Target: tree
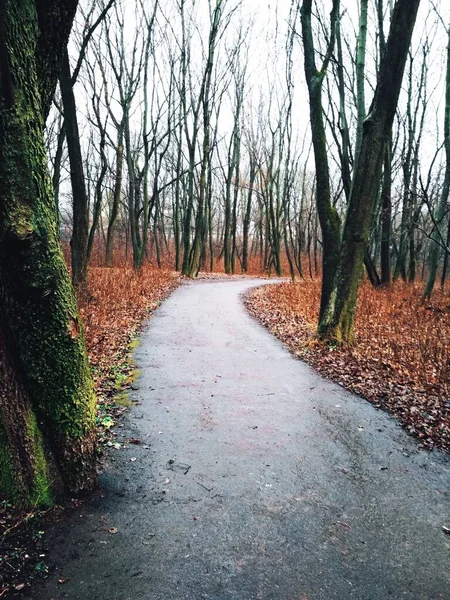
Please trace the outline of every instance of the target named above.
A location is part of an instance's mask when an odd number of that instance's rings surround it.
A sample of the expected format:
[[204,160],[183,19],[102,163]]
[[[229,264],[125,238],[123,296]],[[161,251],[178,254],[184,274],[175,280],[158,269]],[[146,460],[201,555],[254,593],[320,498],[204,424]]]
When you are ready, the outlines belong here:
[[[448,199],[450,191],[450,27],[447,27],[447,34],[448,39],[447,50],[446,90],[445,97],[444,137],[445,159],[445,171],[444,178],[440,200],[436,213],[430,255],[430,262],[429,273],[425,289],[423,295],[423,299],[430,299],[435,282],[437,271],[439,256],[441,248],[443,236],[441,232],[442,222],[444,218],[447,208]],[[448,241],[447,241],[445,250],[447,255],[448,249]]]
[[84,173],[75,97],[74,93],[68,52],[66,48],[63,54],[63,58],[60,79],[61,96],[64,112],[64,122],[70,166],[70,173],[73,202],[73,225],[71,241],[71,253],[72,281],[76,290],[81,293],[86,292],[87,277],[89,221],[88,198],[86,189]]
[[311,20],[312,0],[304,0],[301,10],[301,19],[304,54],[304,66],[310,101],[310,120],[317,182],[316,189],[316,198],[317,208],[322,234],[323,252],[322,265],[323,276],[319,320],[322,320],[325,309],[329,301],[333,286],[334,278],[338,263],[340,240],[340,219],[336,208],[332,205],[331,198],[330,179],[325,128],[323,118],[322,93],[322,86],[333,51],[336,37],[336,24],[339,17],[339,0],[334,0],[330,17],[330,35],[324,58],[321,67],[317,69],[315,58],[315,51]]
[[380,184],[382,164],[387,142],[389,138],[397,106],[404,70],[420,0],[398,0],[393,11],[391,25],[385,53],[382,59],[372,103],[364,123],[362,140],[358,158],[355,168],[345,225],[338,267],[331,294],[324,314],[319,324],[319,333],[323,338],[339,342],[352,342],[354,333],[354,318],[364,256],[367,247],[373,211]]
[[[343,58],[340,17],[337,22],[336,30],[337,59],[335,68],[337,72],[336,77],[339,94],[339,125],[331,122],[331,129],[338,151],[341,168],[342,185],[347,204],[350,197],[352,176],[351,169],[353,163],[348,122],[346,114],[346,94],[344,73],[345,65]],[[360,11],[356,63],[356,108],[357,118],[355,147],[353,153],[356,163],[360,147],[364,120],[366,115],[365,104],[365,68],[368,0],[362,0]],[[364,262],[369,279],[374,287],[380,285],[380,279],[367,247],[364,257]],[[328,93],[331,107],[332,101],[330,87],[328,84]],[[342,134],[340,142],[337,133],[338,128]]]
[[[385,286],[390,285],[391,279],[390,249],[391,241],[392,192],[392,141],[390,138],[386,145],[383,166],[383,175],[381,193],[381,198],[380,225],[381,231],[380,252],[381,274],[381,284]],[[386,47],[386,42],[384,32],[384,19],[383,0],[377,0],[376,6],[377,14],[379,45],[379,54],[383,57]]]
[[[81,43],[79,56],[73,74],[71,70],[67,47],[64,51],[60,76],[60,84],[62,104],[64,113],[64,124],[61,135],[66,137],[70,168],[70,174],[72,191],[73,221],[71,243],[71,257],[72,279],[73,284],[78,293],[85,293],[87,289],[87,269],[90,252],[92,248],[89,241],[89,205],[84,172],[75,96],[74,87],[83,62],[88,44],[98,26],[101,24],[115,0],[110,0],[93,24],[84,35]],[[92,3],[91,11],[85,17],[88,24],[95,8],[95,3]]]
[[92,488],[95,481],[95,436],[94,432],[95,396],[86,353],[83,331],[70,281],[59,243],[56,212],[45,152],[43,130],[54,92],[77,4],[77,0],[58,0],[17,2],[5,0],[0,4],[0,187],[2,191],[0,199],[0,494],[23,504],[49,505],[58,493],[78,494]]
[[[198,199],[193,241],[187,257],[186,255],[188,246],[185,239],[185,256],[183,260],[183,273],[191,278],[197,275],[200,267],[201,238],[203,230],[206,188],[206,170],[209,163],[209,156],[211,148],[211,133],[210,129],[211,111],[211,91],[214,61],[220,30],[222,23],[221,19],[226,0],[216,0],[210,3],[210,28],[206,56],[206,62],[203,73],[197,107],[197,116],[201,107],[203,115],[203,135],[201,164],[198,187]],[[186,227],[186,233],[190,226],[190,221]]]

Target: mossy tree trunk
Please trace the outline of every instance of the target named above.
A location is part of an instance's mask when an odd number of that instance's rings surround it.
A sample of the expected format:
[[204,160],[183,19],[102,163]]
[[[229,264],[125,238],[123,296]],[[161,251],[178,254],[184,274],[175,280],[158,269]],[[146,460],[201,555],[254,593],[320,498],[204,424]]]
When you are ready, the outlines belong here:
[[95,480],[95,441],[94,436],[95,396],[88,363],[84,339],[73,290],[60,247],[52,186],[48,171],[43,136],[45,119],[49,110],[76,7],[76,0],[57,0],[45,2],[2,0],[0,9],[0,494],[24,505],[50,503],[61,493],[79,494],[93,487]]
[[381,64],[374,96],[368,115],[364,122],[362,141],[358,161],[356,166],[345,225],[339,263],[333,288],[325,313],[319,325],[319,334],[327,340],[347,343],[352,342],[354,334],[354,319],[364,257],[368,242],[373,211],[380,184],[382,165],[386,144],[389,139],[397,105],[404,70],[420,0],[398,0],[393,11],[390,31],[385,53]]

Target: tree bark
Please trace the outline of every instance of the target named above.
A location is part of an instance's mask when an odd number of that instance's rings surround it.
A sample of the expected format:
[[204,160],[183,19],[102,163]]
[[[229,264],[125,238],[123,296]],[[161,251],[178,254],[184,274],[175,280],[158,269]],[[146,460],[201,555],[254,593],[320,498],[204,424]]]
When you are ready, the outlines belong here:
[[436,223],[432,238],[432,243],[430,255],[429,273],[423,295],[423,301],[431,298],[436,278],[439,258],[443,236],[441,232],[442,222],[446,212],[448,199],[450,191],[450,26],[448,32],[446,83],[444,130],[444,144],[446,161],[444,179],[441,195],[435,218]]
[[0,190],[0,366],[0,493],[25,505],[50,504],[61,489],[76,495],[92,488],[95,482],[95,445],[94,422],[96,401],[87,358],[83,332],[72,287],[59,243],[56,213],[44,144],[43,131],[60,68],[63,49],[67,41],[77,2],[73,1],[44,2],[1,0],[0,5]]
[[75,98],[72,85],[68,53],[66,48],[63,55],[60,83],[63,107],[68,154],[69,156],[73,206],[73,225],[71,241],[71,253],[72,281],[77,292],[83,293],[87,288],[88,241],[89,231],[89,211],[83,166],[83,162],[77,118]]
[[311,22],[312,0],[305,0],[302,6],[301,13],[304,53],[305,74],[309,93],[310,109],[310,119],[315,162],[316,180],[316,198],[317,208],[322,234],[322,285],[319,321],[321,321],[330,298],[339,258],[340,240],[340,221],[338,213],[331,203],[331,195],[328,156],[322,106],[322,84],[334,45],[336,21],[338,17],[339,7],[339,0],[334,0],[332,12],[330,17],[331,25],[331,35],[326,57],[320,71],[318,71],[315,62],[315,54]]

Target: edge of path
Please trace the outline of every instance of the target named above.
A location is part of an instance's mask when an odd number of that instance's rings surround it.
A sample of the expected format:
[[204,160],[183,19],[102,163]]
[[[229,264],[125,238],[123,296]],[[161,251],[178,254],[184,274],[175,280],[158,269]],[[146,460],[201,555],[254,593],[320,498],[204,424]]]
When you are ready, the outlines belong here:
[[[425,449],[441,455],[450,461],[450,436],[447,431],[443,432],[441,443],[430,442],[420,429],[415,429],[402,411],[407,401],[397,407],[394,402],[390,403],[388,395],[366,394],[351,374],[344,370],[338,374],[338,366],[342,367],[342,356],[327,353],[326,360],[320,360],[324,355],[325,346],[318,341],[311,344],[311,325],[303,319],[295,324],[295,332],[291,327],[288,334],[281,334],[279,330],[275,325],[272,314],[269,310],[261,310],[261,306],[254,301],[254,296],[264,288],[266,284],[250,288],[241,294],[241,300],[249,314],[272,335],[282,343],[295,358],[307,364],[324,378],[337,384],[375,407],[384,411],[396,420],[413,440],[417,441],[418,449]],[[284,283],[281,281],[274,281],[271,283]],[[395,396],[394,391],[391,396]]]

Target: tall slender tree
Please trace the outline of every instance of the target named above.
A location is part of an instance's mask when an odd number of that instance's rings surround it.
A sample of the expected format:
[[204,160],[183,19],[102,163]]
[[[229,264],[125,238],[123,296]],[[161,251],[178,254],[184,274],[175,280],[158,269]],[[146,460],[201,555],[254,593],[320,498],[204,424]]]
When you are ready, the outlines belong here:
[[336,37],[336,27],[339,16],[340,0],[333,0],[332,10],[330,16],[330,33],[325,55],[320,68],[316,67],[316,56],[312,26],[312,0],[304,0],[301,9],[301,19],[303,42],[305,75],[309,93],[310,115],[310,121],[317,183],[316,188],[316,195],[317,211],[322,232],[322,287],[319,319],[322,320],[327,305],[330,299],[335,275],[338,264],[340,243],[340,219],[337,211],[331,200],[330,174],[325,127],[323,114],[322,93],[323,83],[334,48]]
[[[432,236],[432,242],[429,263],[429,273],[423,295],[423,299],[430,299],[434,286],[437,273],[438,263],[444,236],[441,230],[444,217],[448,207],[448,200],[450,192],[450,25],[447,29],[447,56],[446,79],[445,104],[444,127],[445,170],[440,200],[436,212],[434,222],[434,230]],[[448,247],[444,252],[448,253]]]

